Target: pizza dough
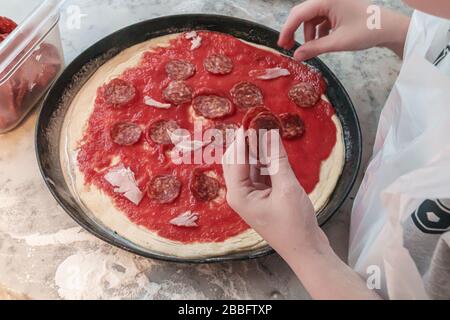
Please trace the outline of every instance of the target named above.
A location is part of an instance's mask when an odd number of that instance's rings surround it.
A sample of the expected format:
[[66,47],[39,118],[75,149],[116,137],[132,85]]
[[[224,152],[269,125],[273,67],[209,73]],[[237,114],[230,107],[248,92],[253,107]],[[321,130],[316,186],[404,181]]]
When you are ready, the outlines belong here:
[[[163,254],[186,258],[197,258],[223,255],[228,253],[245,251],[263,247],[268,244],[251,228],[222,242],[204,242],[184,243],[167,239],[145,228],[134,223],[114,205],[112,198],[107,195],[94,185],[85,183],[85,178],[77,164],[78,143],[82,138],[96,98],[97,88],[113,80],[129,68],[137,65],[143,52],[159,47],[168,47],[170,41],[176,38],[181,34],[172,34],[147,41],[129,48],[125,50],[101,66],[84,85],[72,101],[64,123],[61,138],[63,168],[65,168],[65,177],[74,194],[92,217],[121,236],[138,245]],[[335,187],[344,165],[344,145],[341,125],[336,115],[332,115],[332,120],[336,128],[336,142],[329,157],[321,165],[319,182],[309,195],[317,211],[324,206]],[[238,105],[246,108],[261,100],[262,96],[248,83],[242,82],[232,95]],[[163,95],[167,100],[176,104],[182,100],[191,99],[192,90],[181,80],[172,81],[182,90],[176,91],[169,87]],[[195,185],[190,187],[198,191],[200,197],[211,197],[211,193],[218,193],[216,201],[225,201],[225,190],[222,188],[218,190],[213,177],[200,177],[208,181],[208,189],[197,190]],[[204,67],[214,72],[223,73],[229,72],[234,67],[223,57],[215,58]],[[173,68],[175,73],[183,74],[174,76],[181,79],[192,73],[191,67],[182,64],[169,68],[171,73]],[[212,107],[206,108],[207,112],[221,110],[223,104],[214,102]],[[258,45],[250,44],[258,48],[279,54],[275,50]],[[241,100],[242,91],[252,93]],[[128,97],[132,96],[132,89],[127,88]],[[120,159],[115,159],[111,165],[118,164]],[[320,98],[326,100],[324,95]]]

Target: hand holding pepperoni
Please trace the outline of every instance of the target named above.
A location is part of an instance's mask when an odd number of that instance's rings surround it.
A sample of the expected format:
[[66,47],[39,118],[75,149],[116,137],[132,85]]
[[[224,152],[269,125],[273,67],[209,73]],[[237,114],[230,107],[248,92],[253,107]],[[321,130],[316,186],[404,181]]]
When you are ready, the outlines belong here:
[[[327,242],[325,236],[318,225],[312,203],[298,181],[291,167],[280,138],[276,133],[271,137],[276,137],[280,146],[279,150],[271,155],[268,167],[269,176],[262,176],[260,168],[249,164],[248,153],[243,128],[237,132],[235,141],[227,150],[223,158],[223,168],[227,191],[227,201],[230,206],[278,252],[282,256],[288,261],[292,253],[303,248],[313,247]],[[246,163],[238,163],[238,153],[246,149]]]
[[409,17],[381,7],[381,20],[383,24],[383,28],[371,30],[367,27],[368,9],[371,4],[369,1],[351,0],[332,1],[328,0],[308,0],[294,7],[291,11],[285,24],[282,29],[278,43],[283,48],[290,49],[294,44],[294,35],[299,26],[303,24],[305,43],[295,51],[294,58],[301,61],[312,58],[323,53],[339,51],[355,51],[377,46],[386,46],[401,57],[409,23]]

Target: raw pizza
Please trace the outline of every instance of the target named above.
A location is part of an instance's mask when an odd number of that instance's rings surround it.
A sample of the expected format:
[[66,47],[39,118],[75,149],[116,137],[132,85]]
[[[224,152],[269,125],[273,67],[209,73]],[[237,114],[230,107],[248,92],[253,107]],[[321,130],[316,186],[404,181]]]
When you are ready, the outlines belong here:
[[177,140],[175,133],[182,129],[189,134],[194,133],[194,121],[201,121],[203,130],[214,128],[228,136],[239,127],[259,129],[279,129],[295,174],[318,210],[327,202],[339,178],[344,160],[342,130],[334,109],[325,96],[326,82],[318,71],[268,48],[245,42],[230,35],[206,31],[198,31],[170,35],[150,40],[125,50],[101,66],[83,86],[72,101],[64,126],[63,143],[64,165],[67,169],[66,176],[77,196],[95,217],[112,230],[137,244],[161,253],[187,258],[217,256],[233,252],[249,250],[266,245],[263,239],[244,222],[226,203],[226,188],[220,163],[205,164],[175,163],[171,155],[180,149],[194,153],[218,141]]

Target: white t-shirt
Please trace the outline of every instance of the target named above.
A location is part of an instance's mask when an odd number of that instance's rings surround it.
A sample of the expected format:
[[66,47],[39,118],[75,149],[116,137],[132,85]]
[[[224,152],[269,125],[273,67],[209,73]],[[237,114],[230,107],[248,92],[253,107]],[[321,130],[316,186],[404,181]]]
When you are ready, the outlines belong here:
[[375,142],[373,156],[354,202],[350,233],[349,264],[368,281],[368,286],[376,289],[384,298],[401,299],[418,299],[423,298],[450,299],[450,200],[450,89],[450,21],[415,11],[411,20],[404,52],[404,65],[382,112]]

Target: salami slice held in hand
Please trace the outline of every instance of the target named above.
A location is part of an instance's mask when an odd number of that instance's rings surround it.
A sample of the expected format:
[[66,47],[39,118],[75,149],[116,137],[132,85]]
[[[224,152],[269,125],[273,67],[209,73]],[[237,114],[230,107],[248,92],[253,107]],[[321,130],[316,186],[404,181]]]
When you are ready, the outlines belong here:
[[299,115],[295,113],[284,113],[279,116],[282,126],[283,130],[282,131],[282,137],[286,139],[293,139],[301,137],[304,133],[305,129],[305,126],[303,121]]
[[178,59],[173,59],[175,60],[172,60],[167,63],[165,68],[168,75],[170,79],[175,80],[185,80],[191,77],[195,74],[196,68],[195,70],[195,65],[187,61]]
[[199,169],[195,169],[192,174],[189,187],[192,193],[195,198],[201,201],[210,201],[215,199],[219,195],[220,185],[218,180],[214,178],[209,176],[203,171]]
[[230,92],[234,103],[239,107],[243,109],[247,109],[253,107],[263,104],[263,95],[261,89],[253,83],[248,82],[240,82],[234,85]]
[[119,122],[114,125],[111,129],[110,134],[112,139],[116,144],[124,146],[129,146],[134,144],[138,142],[142,134],[141,128],[137,125],[133,123],[123,122]]
[[117,106],[121,106],[125,105],[130,102],[133,101],[136,96],[136,90],[133,84],[127,81],[117,78],[107,83],[104,88],[104,98],[106,103],[110,105]]
[[233,113],[233,107],[231,102],[226,98],[221,97],[216,95],[201,95],[194,98],[192,105],[197,114],[209,119],[213,119],[222,118]]
[[281,133],[282,127],[282,125],[280,121],[277,116],[270,112],[262,112],[257,115],[257,116],[253,118],[249,125],[249,129],[253,129],[257,131],[262,130],[279,130]]
[[172,144],[169,133],[174,131],[180,128],[176,121],[172,120],[166,120],[158,120],[152,123],[147,130],[147,140],[152,141],[157,144],[166,145]]
[[178,178],[173,175],[167,174],[169,175],[160,175],[156,176],[152,179],[148,185],[147,192],[149,198],[154,201],[165,204],[167,203],[171,203],[177,199],[180,194],[181,188],[181,183]]
[[271,112],[267,107],[261,106],[257,106],[259,107],[255,107],[248,109],[248,110],[245,114],[242,121],[242,124],[245,130],[248,130],[250,125],[250,122],[259,114],[265,112]]
[[165,100],[176,105],[180,105],[187,102],[191,101],[192,97],[192,90],[184,81],[179,80],[170,82],[168,86],[163,90],[163,96]]
[[318,102],[320,98],[320,92],[313,84],[302,82],[295,85],[289,90],[288,95],[289,97],[297,106],[306,108],[315,106]]
[[261,106],[259,107],[254,107],[248,110],[244,116],[243,121],[243,126],[245,130],[253,129],[249,133],[249,139],[254,142],[250,143],[250,150],[253,155],[258,155],[258,146],[254,143],[258,144],[260,131],[258,130],[267,130],[276,129],[281,131],[282,125],[279,119],[266,107]]
[[231,73],[233,69],[233,63],[231,59],[227,56],[223,54],[211,54],[213,55],[209,55],[204,61],[203,64],[206,71],[213,74],[223,75]]
[[250,121],[249,128],[251,130],[249,134],[249,152],[259,160],[259,151],[261,147],[260,144],[265,142],[262,138],[262,134],[266,133],[270,130],[277,130],[281,137],[282,133],[282,125],[280,120],[277,116],[270,112],[262,112],[257,115]]

